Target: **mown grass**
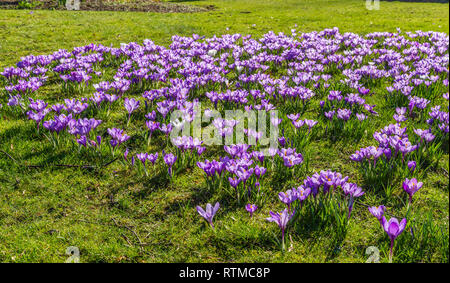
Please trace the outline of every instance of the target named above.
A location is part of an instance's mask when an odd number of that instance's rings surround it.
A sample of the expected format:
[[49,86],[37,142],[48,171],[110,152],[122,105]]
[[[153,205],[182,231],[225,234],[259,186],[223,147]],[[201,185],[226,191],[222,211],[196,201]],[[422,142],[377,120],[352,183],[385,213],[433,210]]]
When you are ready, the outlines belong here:
[[405,31],[428,30],[449,32],[449,4],[427,3],[382,2],[379,10],[366,10],[364,1],[360,0],[289,0],[279,1],[265,0],[251,1],[225,0],[223,1],[182,1],[188,5],[214,5],[218,8],[212,12],[185,14],[167,14],[132,12],[95,12],[51,11],[35,10],[31,15],[29,10],[0,10],[0,67],[8,66],[15,63],[19,57],[31,54],[47,54],[61,48],[70,48],[92,43],[112,44],[117,47],[120,42],[140,42],[146,38],[150,38],[158,44],[168,44],[172,35],[191,35],[195,33],[209,37],[226,33],[237,33],[261,35],[270,30],[277,32],[288,32],[297,24],[297,30],[305,32],[338,26],[344,32],[365,33],[375,31],[394,31],[398,27]]
[[[365,251],[368,246],[379,246],[383,262],[387,260],[388,240],[378,223],[361,204],[355,206],[348,233],[343,241],[336,243],[331,226],[320,229],[306,225],[291,228],[292,246],[288,243],[289,252],[282,253],[277,242],[279,231],[275,225],[264,220],[269,210],[282,208],[275,194],[284,189],[287,184],[273,184],[273,201],[262,207],[251,220],[243,207],[223,206],[215,219],[216,231],[211,230],[195,211],[195,206],[226,199],[220,192],[207,190],[203,174],[198,167],[189,168],[177,175],[172,184],[157,176],[142,177],[134,170],[128,170],[118,161],[102,169],[58,168],[45,166],[49,164],[82,164],[100,162],[77,152],[75,147],[68,146],[55,151],[50,143],[37,134],[33,122],[5,115],[0,119],[0,150],[9,153],[13,160],[0,151],[0,262],[62,262],[68,257],[64,252],[69,245],[80,248],[81,262],[364,262],[367,258]],[[381,11],[367,11],[363,1],[289,1],[183,1],[190,5],[216,5],[217,9],[213,12],[190,14],[171,14],[107,12],[21,11],[0,10],[0,68],[12,65],[22,56],[30,54],[46,54],[61,48],[69,49],[94,42],[118,46],[120,42],[141,41],[147,37],[159,44],[167,45],[172,35],[190,35],[194,33],[209,36],[236,32],[258,36],[270,30],[288,32],[297,24],[300,31],[312,31],[337,26],[344,32],[394,31],[397,26],[406,31],[431,30],[449,32],[448,4],[381,2]],[[442,158],[437,169],[431,170],[423,181],[425,185],[415,196],[414,220],[426,226],[428,213],[433,214],[431,224],[437,227],[435,232],[419,241],[422,245],[407,250],[411,243],[407,234],[400,238],[397,245],[395,261],[410,262],[448,262],[448,217],[449,213],[448,178],[441,169],[448,171],[448,151]],[[351,176],[351,180],[359,183],[363,181],[357,168],[347,157],[360,147],[374,144],[371,133],[393,121],[388,105],[378,96],[372,96],[368,102],[384,109],[368,130],[368,134],[359,142],[318,138],[309,147],[311,154],[310,171],[329,169]],[[124,109],[120,106],[103,128],[111,126],[123,128],[126,122]],[[51,102],[57,100],[58,89],[49,89],[44,92],[40,91],[38,96]],[[377,206],[384,197],[367,192],[363,202]],[[144,119],[137,119],[125,130],[131,135],[138,132]],[[405,197],[399,185],[393,192],[394,205]],[[405,210],[399,207],[391,212],[404,217]],[[23,164],[44,165],[40,168],[25,168]],[[439,228],[447,240],[440,239]],[[141,142],[131,140],[130,144]]]

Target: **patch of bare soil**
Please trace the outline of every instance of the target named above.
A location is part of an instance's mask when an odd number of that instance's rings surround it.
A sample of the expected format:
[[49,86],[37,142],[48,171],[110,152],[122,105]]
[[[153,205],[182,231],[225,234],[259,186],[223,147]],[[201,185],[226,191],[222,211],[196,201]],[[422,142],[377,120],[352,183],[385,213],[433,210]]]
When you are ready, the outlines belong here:
[[[85,11],[121,11],[144,12],[175,13],[184,13],[203,12],[215,9],[214,5],[202,6],[195,6],[172,3],[162,2],[151,0],[81,0],[80,6],[80,10]],[[66,7],[57,0],[29,0],[27,1],[33,3],[33,9],[62,10],[66,10]],[[19,4],[21,0],[0,0],[0,9],[17,9],[21,8]]]

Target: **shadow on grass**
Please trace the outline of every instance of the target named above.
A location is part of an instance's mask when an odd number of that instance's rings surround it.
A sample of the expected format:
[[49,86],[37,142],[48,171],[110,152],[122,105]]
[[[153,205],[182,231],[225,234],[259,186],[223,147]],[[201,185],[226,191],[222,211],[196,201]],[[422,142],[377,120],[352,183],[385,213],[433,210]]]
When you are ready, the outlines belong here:
[[[225,259],[232,259],[233,255],[233,251],[237,251],[236,252],[244,250],[255,249],[255,247],[262,248],[266,251],[270,251],[274,252],[279,251],[279,245],[274,244],[274,240],[273,235],[263,232],[265,233],[257,233],[252,236],[254,237],[224,237],[220,235],[215,236],[210,238],[210,242],[214,247],[217,253],[218,254]],[[230,247],[234,248],[230,251]]]
[[308,207],[304,207],[293,219],[293,225],[291,229],[299,237],[304,240],[309,240],[317,244],[317,239],[325,240],[324,246],[326,250],[326,261],[332,260],[340,254],[342,248],[342,244],[346,236],[349,227],[347,226],[346,230],[340,235],[334,227],[336,224],[331,214],[328,218],[324,218],[319,217],[319,210],[324,208],[306,209]]
[[170,181],[168,177],[167,176],[166,172],[162,172],[160,171],[155,175],[148,178],[143,177],[133,181],[127,183],[122,187],[129,187],[134,185],[138,183],[142,184],[144,188],[141,190],[130,195],[134,198],[141,199],[147,198],[148,195],[152,193],[169,187]]
[[30,140],[30,138],[38,138],[36,129],[35,124],[31,125],[31,121],[30,124],[26,123],[25,125],[15,126],[12,127],[2,131],[0,135],[0,141],[5,141],[9,140],[10,141],[14,138],[20,139],[23,140]]

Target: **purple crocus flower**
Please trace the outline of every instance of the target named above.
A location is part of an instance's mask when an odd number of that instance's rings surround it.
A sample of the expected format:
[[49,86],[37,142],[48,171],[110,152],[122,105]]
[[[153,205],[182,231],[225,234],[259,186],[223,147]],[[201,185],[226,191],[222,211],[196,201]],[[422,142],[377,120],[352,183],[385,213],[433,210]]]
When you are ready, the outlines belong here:
[[102,137],[101,136],[97,136],[96,138],[98,146],[100,147],[102,139]]
[[345,183],[342,187],[343,190],[345,195],[349,195],[350,196],[349,200],[349,204],[348,208],[349,210],[348,214],[348,218],[350,218],[354,202],[354,198],[362,196],[364,193],[360,187],[353,183]]
[[292,202],[293,202],[297,199],[297,195],[295,190],[288,190],[285,192],[281,192],[278,194],[279,200],[288,206],[288,209],[290,213],[290,207]]
[[394,114],[393,117],[395,121],[399,123],[403,122],[407,120],[407,118],[403,115]]
[[51,108],[52,110],[58,114],[60,114],[60,112],[64,109],[64,105],[62,104],[54,104],[56,105],[52,105]]
[[105,96],[106,100],[110,103],[110,107],[112,103],[116,101],[119,97],[118,96],[114,94],[110,95],[111,94],[105,94]]
[[410,181],[407,177],[403,183],[403,189],[408,193],[409,197],[409,204],[410,202],[411,204],[413,195],[423,186],[423,183],[421,182],[416,182],[418,181],[414,178],[413,177]]
[[303,156],[300,154],[302,153],[295,153],[295,151],[292,152],[286,151],[285,152],[283,148],[280,153],[280,155],[283,159],[283,163],[286,167],[290,168],[303,162]]
[[257,210],[258,207],[254,204],[247,204],[245,207],[248,212],[250,213],[250,217],[252,217],[253,213]]
[[296,129],[298,129],[302,127],[305,123],[305,121],[303,120],[299,120],[297,121],[292,121],[292,123]]
[[291,218],[293,217],[294,213],[290,214],[287,209],[285,209],[281,212],[277,213],[275,213],[271,211],[270,212],[271,217],[265,219],[268,221],[277,223],[280,228],[282,232],[282,247],[283,251],[285,249],[284,238],[285,230],[288,223]]
[[273,117],[272,116],[270,120],[272,125],[276,127],[282,122],[282,119]]
[[124,105],[129,115],[128,118],[128,122],[129,122],[131,117],[131,113],[139,107],[140,103],[140,101],[133,99],[135,98],[128,99],[130,98],[125,98],[124,103]]
[[145,118],[149,120],[154,121],[156,118],[156,113],[153,109],[153,111],[145,115]]
[[215,171],[214,167],[213,167],[211,162],[208,161],[210,160],[206,160],[203,162],[197,162],[197,166],[205,172],[208,177],[212,177],[214,175]]
[[311,128],[315,126],[318,122],[318,121],[306,119],[304,121],[305,123],[308,127],[308,133],[311,129]]
[[393,217],[392,217],[388,222],[384,216],[382,218],[382,225],[384,230],[388,235],[391,241],[390,248],[390,252],[389,259],[390,263],[392,260],[393,250],[394,240],[402,233],[406,226],[407,222],[406,218],[402,219],[400,223],[399,223],[397,219]]
[[87,146],[87,137],[85,136],[80,136],[80,138],[76,139],[77,143],[85,147]]
[[254,169],[253,168],[247,169],[243,167],[240,167],[236,172],[236,174],[244,183],[245,184],[247,180],[251,177],[254,171]]
[[119,145],[128,140],[131,137],[124,133],[124,130],[116,128],[108,128],[107,131],[109,135],[110,135],[112,139],[110,142],[113,148],[114,148],[118,145]]
[[168,172],[171,177],[172,177],[172,167],[175,162],[177,159],[177,157],[171,153],[166,154],[163,151],[164,156],[163,158],[165,163],[168,165]]
[[288,114],[287,116],[291,121],[295,121],[299,119],[300,115],[301,114]]
[[229,182],[232,187],[236,189],[236,188],[242,180],[240,178],[234,177],[233,178],[229,177],[228,178]]
[[254,169],[254,172],[258,180],[259,179],[266,173],[266,168],[258,166],[257,165]]
[[145,163],[148,157],[148,153],[138,153],[140,154],[136,154],[136,156],[142,163],[145,169]]
[[119,144],[117,140],[113,139],[111,139],[110,142],[110,144],[113,149]]
[[415,171],[416,166],[416,162],[414,161],[409,161],[407,165],[408,165],[408,167],[411,173]]
[[[246,183],[249,178],[253,175],[254,169],[255,168],[251,168],[247,169],[244,167],[240,167],[236,172],[237,177],[239,177],[239,179],[243,181],[244,187],[245,188]],[[250,186],[246,189],[248,189],[248,195],[250,196],[251,191],[251,187]]]
[[128,161],[128,159],[127,159],[129,151],[127,147],[123,155],[125,161]]
[[328,193],[331,187],[336,185],[336,174],[330,170],[326,170],[328,171],[321,171],[319,176],[319,180],[323,185],[323,189],[324,193]]
[[390,148],[385,148],[383,151],[383,153],[388,161],[389,161],[392,155],[392,152]]
[[124,105],[128,113],[131,115],[131,113],[139,107],[140,103],[140,101],[133,99],[135,98],[128,99],[130,98],[125,98],[124,101]]
[[18,106],[22,108],[21,101],[20,103],[21,99],[21,95],[17,95],[15,96],[10,96],[10,97],[7,104],[9,106]]
[[44,110],[48,105],[45,101],[37,99],[38,100],[34,100],[31,98],[29,98],[30,103],[28,107],[37,112],[40,112]]
[[216,203],[214,206],[214,208],[209,202],[206,206],[206,207],[205,211],[202,207],[198,206],[195,208],[197,208],[197,212],[210,224],[213,229],[215,228],[212,221],[214,217],[220,206],[220,205],[217,201]]
[[431,133],[431,132],[427,131],[429,132],[425,133],[423,137],[426,142],[428,143],[432,141],[432,139],[433,141],[435,137],[436,136]]
[[362,121],[366,119],[367,117],[365,114],[361,113],[357,113],[356,116],[359,121]]
[[378,220],[383,227],[383,223],[382,221],[383,215],[386,209],[386,207],[382,205],[381,205],[377,207],[376,206],[370,207],[368,209],[371,214],[378,219]]
[[88,143],[91,147],[97,147],[97,144],[95,140],[89,140]]
[[335,112],[335,110],[331,110],[333,111],[324,112],[325,117],[331,121],[333,119]]
[[309,196],[311,192],[311,188],[308,187],[306,188],[302,185],[297,188],[296,192],[297,200],[298,198],[300,202],[300,206],[302,206],[304,201]]
[[203,147],[200,146],[196,148],[198,156],[199,155],[200,156],[206,149],[207,148]]
[[318,193],[318,190],[321,184],[321,181],[319,181],[320,177],[321,176],[317,173],[316,173],[311,176],[307,176],[305,180],[304,181],[304,186],[310,188],[314,198],[315,197],[316,197]]
[[354,183],[345,183],[342,187],[343,190],[345,195],[347,196],[348,195],[355,197],[358,197],[363,195],[364,193],[360,187],[359,187]]
[[[265,156],[263,152],[261,151],[253,151],[252,154],[253,158],[257,159],[260,163],[263,163],[264,161]],[[256,171],[256,168],[255,169]],[[256,175],[256,172],[255,173]]]
[[158,152],[157,152],[153,154],[150,154],[148,155],[147,160],[148,160],[154,165],[156,161],[158,158]]
[[167,124],[161,124],[159,128],[167,137],[168,135],[172,130],[173,128],[173,126],[170,122],[169,124],[165,125]]
[[282,137],[278,138],[278,142],[282,148],[283,147],[286,145],[286,139],[283,135]]
[[26,113],[28,117],[30,120],[34,120],[36,123],[38,131],[39,129],[40,122],[44,119],[46,115],[49,111],[49,109],[45,109],[40,112],[37,112],[37,113],[31,110]]
[[351,110],[347,109],[338,109],[337,112],[337,116],[340,120],[341,119],[345,121],[348,121],[351,115]]
[[149,134],[147,146],[148,145],[149,147],[152,134],[155,130],[159,128],[160,124],[161,123],[150,120],[148,120],[145,122],[147,127],[149,130]]
[[358,87],[358,92],[362,95],[366,95],[370,93],[370,89],[367,89],[363,87]]

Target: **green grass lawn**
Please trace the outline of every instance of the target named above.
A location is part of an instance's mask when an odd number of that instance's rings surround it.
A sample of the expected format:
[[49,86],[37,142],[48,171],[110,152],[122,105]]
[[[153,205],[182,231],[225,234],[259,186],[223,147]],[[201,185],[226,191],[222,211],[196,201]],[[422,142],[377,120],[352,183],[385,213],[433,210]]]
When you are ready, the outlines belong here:
[[[273,202],[263,207],[251,220],[244,208],[223,206],[215,219],[216,231],[211,230],[198,215],[194,206],[224,198],[220,194],[205,189],[204,174],[198,167],[186,169],[170,184],[156,178],[144,178],[117,162],[98,170],[47,167],[39,168],[25,168],[17,164],[84,164],[92,161],[66,149],[54,151],[51,145],[36,134],[35,125],[28,120],[4,116],[0,121],[0,150],[9,153],[13,160],[0,151],[0,262],[64,262],[68,256],[64,253],[68,246],[77,246],[80,250],[82,262],[366,262],[366,247],[377,246],[385,252],[388,246],[386,238],[376,221],[363,206],[356,206],[347,236],[338,247],[332,240],[328,229],[292,233],[292,245],[289,252],[282,253],[276,241],[279,236],[278,228],[264,220],[270,211],[281,207],[275,194],[284,188],[273,187]],[[381,9],[377,11],[366,10],[364,1],[280,0],[226,1],[181,1],[187,5],[216,5],[215,11],[187,14],[171,14],[116,12],[83,12],[28,10],[0,10],[0,69],[15,64],[24,55],[48,54],[63,48],[67,49],[92,43],[118,46],[133,41],[140,43],[148,37],[158,44],[169,45],[172,35],[204,35],[208,37],[228,33],[239,33],[259,36],[271,30],[288,33],[296,24],[299,31],[311,31],[337,27],[343,32],[366,33],[376,31],[394,31],[398,27],[404,31],[429,30],[449,33],[449,5],[436,3],[381,2]],[[415,196],[420,211],[417,215],[418,222],[425,222],[429,212],[433,215],[432,223],[447,239],[427,249],[422,259],[399,254],[397,260],[404,261],[448,262],[448,216],[449,212],[448,177],[439,169],[426,174],[424,189]],[[368,136],[357,144],[316,140],[313,146],[312,170],[332,169],[351,176],[354,181],[359,180],[357,167],[349,161],[348,156],[362,146],[373,144],[372,136]],[[391,120],[392,114],[379,98],[373,97],[372,103],[387,111],[372,124],[372,129],[379,129]],[[54,100],[58,97],[57,90],[49,88],[39,98]],[[123,120],[124,112],[118,112],[106,126],[117,126],[117,120]],[[448,154],[445,154],[438,164],[448,172]],[[366,202],[377,205],[379,200],[375,197],[366,197]],[[404,195],[399,186],[394,193],[397,198]],[[131,125],[127,132],[137,132],[137,126]],[[398,208],[397,215],[404,215],[405,211]],[[386,262],[386,254],[381,255]]]
[[394,31],[398,27],[405,31],[428,30],[449,32],[449,4],[428,3],[380,2],[380,10],[366,10],[364,0],[285,0],[281,1],[265,0],[252,1],[222,0],[220,1],[182,1],[188,5],[214,5],[218,8],[213,12],[185,14],[172,14],[113,12],[34,11],[31,15],[29,10],[0,10],[0,68],[14,64],[20,56],[31,54],[46,54],[62,48],[70,48],[92,43],[112,44],[116,47],[121,42],[141,41],[146,38],[150,38],[158,44],[169,44],[172,35],[191,35],[195,33],[208,36],[230,33],[237,33],[260,35],[270,30],[288,32],[297,24],[300,31],[320,30],[337,26],[344,32],[366,33],[376,31]]

